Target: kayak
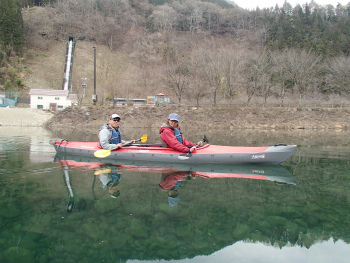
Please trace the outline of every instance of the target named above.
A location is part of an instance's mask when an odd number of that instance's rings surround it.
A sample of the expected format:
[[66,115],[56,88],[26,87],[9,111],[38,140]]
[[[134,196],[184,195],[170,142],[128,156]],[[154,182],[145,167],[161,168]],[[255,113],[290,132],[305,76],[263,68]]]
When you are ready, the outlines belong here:
[[168,174],[173,176],[177,174],[188,174],[205,178],[239,178],[248,179],[265,180],[288,184],[296,184],[290,172],[284,167],[279,164],[212,164],[206,163],[200,164],[183,162],[181,163],[154,162],[110,159],[104,160],[94,157],[83,156],[61,153],[57,153],[53,162],[60,163],[63,167],[72,168],[77,168],[90,170],[94,170],[95,172],[104,171],[113,166],[117,168],[119,173],[128,172],[138,172],[157,173]]
[[249,147],[237,146],[226,146],[206,144],[197,148],[193,153],[184,153],[165,147],[160,144],[145,143],[133,144],[111,151],[101,149],[99,142],[70,141],[66,140],[54,140],[52,143],[57,153],[64,153],[82,156],[95,157],[97,152],[104,151],[108,152],[107,156],[97,155],[102,159],[144,161],[150,162],[189,163],[233,164],[252,163],[263,164],[261,163],[271,164],[276,164],[284,162],[293,155],[297,145],[291,145],[279,144],[272,146]]

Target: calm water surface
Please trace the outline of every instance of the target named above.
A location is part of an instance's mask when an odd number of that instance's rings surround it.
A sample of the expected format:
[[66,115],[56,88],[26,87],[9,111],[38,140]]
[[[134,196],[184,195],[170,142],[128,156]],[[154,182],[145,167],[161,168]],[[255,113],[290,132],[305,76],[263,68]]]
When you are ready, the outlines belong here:
[[[53,147],[49,143],[50,139],[59,137],[74,140],[94,140],[96,135],[68,132],[63,137],[62,132],[49,132],[41,128],[18,128],[0,127],[0,262],[144,262],[283,262],[350,262],[350,151],[349,136],[343,132],[326,133],[311,131],[286,132],[228,131],[208,131],[207,135],[212,144],[239,145],[257,145],[283,143],[298,144],[297,150],[291,159],[279,166],[219,166],[202,165],[190,167],[164,166],[157,164],[121,163],[106,164],[72,156],[56,155]],[[201,132],[186,133],[186,138],[196,141],[201,139]],[[158,142],[157,132],[147,130],[149,142]],[[138,138],[146,132],[135,130],[127,134],[133,138]]]

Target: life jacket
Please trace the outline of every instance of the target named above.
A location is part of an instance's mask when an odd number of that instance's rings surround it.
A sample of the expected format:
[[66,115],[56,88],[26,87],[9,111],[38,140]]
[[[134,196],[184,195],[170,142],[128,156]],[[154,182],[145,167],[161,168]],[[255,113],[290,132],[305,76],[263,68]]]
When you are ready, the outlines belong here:
[[[176,128],[174,128],[174,135],[179,142],[183,144],[183,139],[182,134],[180,130]],[[162,139],[162,146],[165,147],[170,147],[165,143]]]
[[117,144],[122,142],[122,135],[120,130],[119,127],[116,131],[116,129],[112,129],[112,136],[110,140],[110,144]]
[[183,140],[182,135],[179,129],[175,128],[174,129],[174,134],[177,140],[181,143],[183,143]]

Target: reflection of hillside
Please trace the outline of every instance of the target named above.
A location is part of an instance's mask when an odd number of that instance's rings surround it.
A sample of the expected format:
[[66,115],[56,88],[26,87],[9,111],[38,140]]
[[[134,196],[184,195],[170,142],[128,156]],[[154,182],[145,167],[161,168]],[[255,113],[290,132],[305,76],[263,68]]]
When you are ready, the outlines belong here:
[[[43,128],[39,127],[23,127],[15,129],[11,126],[0,127],[0,135],[3,142],[0,143],[0,151],[6,152],[12,151],[14,152],[13,156],[9,159],[16,158],[22,158],[25,160],[29,158],[32,163],[49,162],[52,160],[52,155],[55,151],[49,143],[51,135],[48,131]],[[29,153],[23,151],[28,149],[29,146]],[[21,152],[21,157],[17,156]]]
[[309,157],[314,158],[321,158],[342,159],[350,159],[350,147],[348,146],[313,146],[312,148],[310,147],[299,147],[299,148],[295,153],[293,157],[294,158],[302,158],[302,161],[307,161]]
[[[129,259],[147,260],[192,258],[199,255],[208,255],[238,241],[254,243],[259,242],[282,247],[287,245],[309,247],[321,240],[327,240],[332,237],[350,243],[350,223],[348,217],[350,205],[349,182],[349,160],[340,160],[314,159],[312,163],[289,162],[285,165],[294,175],[297,185],[279,184],[269,181],[225,178],[217,179],[205,179],[200,177],[190,180],[184,181],[180,189],[181,202],[176,207],[170,207],[167,202],[167,195],[158,186],[162,174],[148,173],[124,172],[120,184],[121,196],[113,200],[94,180],[94,169],[75,168],[69,170],[70,180],[75,196],[75,210],[69,214],[65,213],[69,197],[60,166],[51,174],[38,174],[17,182],[17,189],[23,189],[17,197],[19,208],[15,215],[3,218],[2,222],[7,226],[13,217],[19,220],[21,237],[21,247],[42,255],[44,247],[50,251],[49,259],[57,257],[66,262],[96,262],[101,261],[102,255],[105,262],[125,261]],[[12,194],[8,193],[2,200],[1,211],[8,216],[6,211],[10,211],[5,199],[10,199]],[[13,236],[13,242],[18,242],[18,236]],[[7,237],[6,231],[1,236]],[[12,206],[17,202],[12,200]]]

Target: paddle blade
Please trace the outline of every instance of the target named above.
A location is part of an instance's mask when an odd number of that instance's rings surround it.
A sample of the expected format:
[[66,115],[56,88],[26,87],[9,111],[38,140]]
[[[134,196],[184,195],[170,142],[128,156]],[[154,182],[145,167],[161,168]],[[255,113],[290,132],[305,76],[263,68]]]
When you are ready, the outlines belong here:
[[190,158],[191,156],[192,158],[192,154],[193,153],[189,152],[185,154],[180,154],[178,157],[178,159],[182,160],[186,160]]
[[187,160],[192,156],[187,156],[187,154],[182,154],[178,156],[178,159],[181,160]]
[[111,173],[111,168],[106,168],[108,169],[103,169],[95,171],[94,175],[100,175],[104,173]]
[[96,150],[98,151],[94,152],[94,156],[98,158],[104,158],[110,155],[111,154],[111,150],[106,150],[102,149],[104,150],[100,149],[102,150]]
[[73,212],[74,202],[74,197],[70,197],[69,200],[67,207],[67,213],[69,213]]
[[141,142],[143,142],[143,143],[147,141],[147,136],[148,138],[147,134],[143,135],[141,138]]

